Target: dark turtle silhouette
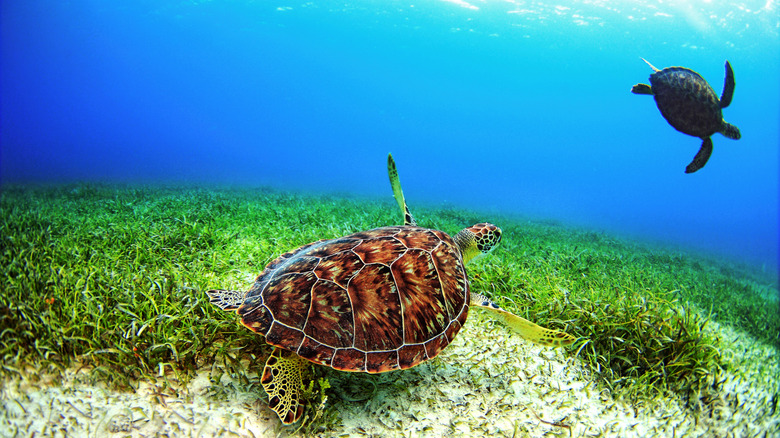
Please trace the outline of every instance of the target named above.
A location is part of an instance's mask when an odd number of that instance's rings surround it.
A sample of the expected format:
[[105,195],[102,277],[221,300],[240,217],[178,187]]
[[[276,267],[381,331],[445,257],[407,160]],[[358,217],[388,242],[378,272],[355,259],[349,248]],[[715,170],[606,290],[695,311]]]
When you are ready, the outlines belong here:
[[309,362],[328,366],[340,371],[378,373],[409,368],[435,357],[452,341],[465,322],[470,307],[485,309],[529,341],[550,346],[565,346],[577,339],[563,332],[546,329],[500,308],[483,295],[471,291],[465,264],[491,252],[501,239],[501,229],[489,223],[480,223],[464,229],[453,237],[442,231],[417,226],[404,200],[395,162],[388,156],[388,172],[395,197],[405,217],[403,226],[386,226],[334,239],[317,241],[283,254],[268,264],[249,291],[208,290],[210,301],[221,309],[238,313],[243,325],[264,336],[267,343],[276,347],[267,361],[260,380],[269,397],[269,407],[277,413],[283,423],[290,424],[301,418],[304,408],[301,402],[302,369]]
[[727,107],[731,102],[735,86],[733,71],[729,62],[725,64],[726,73],[723,91],[720,99],[705,79],[693,70],[681,67],[670,67],[660,70],[643,59],[655,72],[649,76],[651,85],[639,84],[633,86],[632,91],[635,94],[653,95],[660,112],[670,125],[682,133],[701,138],[703,141],[700,149],[692,161],[686,168],[686,173],[692,173],[704,167],[712,152],[713,146],[710,136],[717,132],[731,139],[738,140],[742,135],[737,127],[726,122],[723,118],[721,110]]

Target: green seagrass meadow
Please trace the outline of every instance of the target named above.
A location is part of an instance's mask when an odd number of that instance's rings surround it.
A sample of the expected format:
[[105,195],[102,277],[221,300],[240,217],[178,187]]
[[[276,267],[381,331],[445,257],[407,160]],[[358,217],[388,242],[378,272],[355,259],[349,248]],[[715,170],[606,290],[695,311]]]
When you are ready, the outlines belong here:
[[[218,363],[240,376],[249,366],[260,370],[268,350],[262,338],[237,323],[236,317],[211,306],[204,291],[214,287],[246,290],[268,262],[287,251],[316,240],[404,222],[390,193],[383,200],[344,195],[295,193],[259,188],[79,184],[51,185],[4,185],[0,201],[0,358],[4,376],[54,374],[71,367],[87,367],[94,378],[118,388],[132,389],[138,380],[187,382],[197,370]],[[548,328],[562,330],[580,338],[566,353],[584,360],[603,387],[620,396],[649,401],[661,394],[676,393],[685,400],[703,404],[719,385],[722,370],[735,367],[719,353],[719,339],[704,327],[712,321],[731,326],[758,342],[780,348],[780,319],[776,279],[745,266],[543,221],[436,206],[410,205],[420,225],[455,233],[465,226],[488,220],[504,229],[502,241],[495,253],[468,267],[473,289],[485,293],[504,308]],[[328,391],[327,379],[320,378],[309,390],[316,404],[316,392]],[[256,381],[258,398],[266,397]]]

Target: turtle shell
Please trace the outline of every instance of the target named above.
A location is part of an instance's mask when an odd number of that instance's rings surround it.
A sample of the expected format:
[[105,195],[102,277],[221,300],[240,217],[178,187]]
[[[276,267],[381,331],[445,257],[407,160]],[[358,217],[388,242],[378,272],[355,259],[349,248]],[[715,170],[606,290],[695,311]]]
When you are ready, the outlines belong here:
[[466,320],[470,299],[468,282],[461,255],[452,238],[444,232],[412,226],[381,227],[336,239],[314,242],[282,255],[270,263],[258,277],[237,312],[245,326],[266,337],[267,343],[289,350],[310,361],[344,371],[377,373],[409,368],[434,357],[454,338]]
[[650,77],[651,87],[658,108],[667,122],[680,132],[701,138],[706,138],[721,130],[723,123],[720,101],[716,93],[704,78],[697,73],[689,69],[680,67],[670,67],[653,73]]

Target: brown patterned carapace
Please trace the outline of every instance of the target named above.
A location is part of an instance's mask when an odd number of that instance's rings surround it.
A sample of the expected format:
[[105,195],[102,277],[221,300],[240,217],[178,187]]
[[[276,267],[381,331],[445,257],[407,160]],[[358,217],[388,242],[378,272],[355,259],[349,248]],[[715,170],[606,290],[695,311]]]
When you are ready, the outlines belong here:
[[468,283],[462,257],[452,238],[444,232],[412,226],[396,226],[379,228],[346,236],[338,239],[318,241],[284,254],[270,263],[257,279],[237,311],[244,325],[265,336],[268,343],[291,351],[306,359],[338,370],[375,373],[409,368],[436,356],[455,336],[466,320],[470,300]]
[[707,81],[697,73],[689,69],[680,67],[670,67],[654,73],[650,77],[652,88],[657,105],[664,118],[677,130],[686,134],[701,138],[706,138],[721,130],[723,123],[722,113],[719,99]]

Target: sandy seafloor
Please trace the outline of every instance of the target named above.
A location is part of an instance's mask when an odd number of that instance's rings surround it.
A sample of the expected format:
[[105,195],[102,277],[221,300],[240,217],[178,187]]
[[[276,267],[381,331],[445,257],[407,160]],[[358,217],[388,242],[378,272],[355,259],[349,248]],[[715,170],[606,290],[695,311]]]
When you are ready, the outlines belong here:
[[[780,354],[773,348],[753,342],[733,330],[713,324],[721,339],[721,351],[740,375],[727,371],[718,400],[709,409],[685,409],[681,401],[671,397],[654,404],[631,405],[614,399],[598,386],[578,360],[564,355],[565,351],[532,345],[476,310],[454,342],[436,359],[409,370],[378,375],[368,379],[341,372],[329,377],[333,386],[348,386],[329,390],[326,404],[334,403],[342,417],[335,427],[317,434],[324,437],[464,436],[567,437],[780,437],[780,413],[777,408],[780,379]],[[210,367],[205,367],[189,385],[159,394],[159,384],[139,381],[137,392],[112,391],[101,384],[91,384],[86,371],[65,372],[65,378],[51,379],[45,383],[16,379],[4,380],[0,392],[0,437],[61,437],[252,437],[285,436],[295,433],[296,427],[282,427],[273,412],[257,401],[260,384],[232,390],[224,397],[211,397]],[[359,401],[345,401],[360,392],[374,394]],[[224,373],[221,388],[238,388],[242,385],[231,385]]]

